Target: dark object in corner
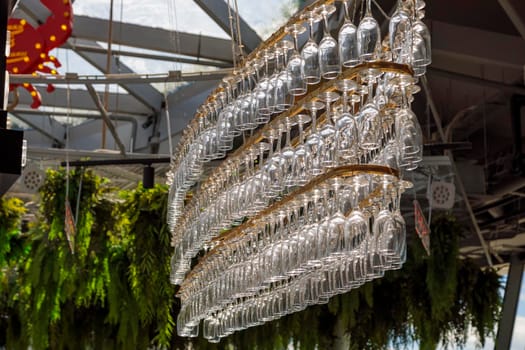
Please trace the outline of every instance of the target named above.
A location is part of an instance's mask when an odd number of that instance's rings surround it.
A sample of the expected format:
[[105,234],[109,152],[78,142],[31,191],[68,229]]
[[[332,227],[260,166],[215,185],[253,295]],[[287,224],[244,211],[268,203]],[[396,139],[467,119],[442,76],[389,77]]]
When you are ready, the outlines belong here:
[[3,129],[0,129],[0,148],[1,152],[0,161],[0,196],[3,196],[9,189],[22,173],[22,155],[23,131]]

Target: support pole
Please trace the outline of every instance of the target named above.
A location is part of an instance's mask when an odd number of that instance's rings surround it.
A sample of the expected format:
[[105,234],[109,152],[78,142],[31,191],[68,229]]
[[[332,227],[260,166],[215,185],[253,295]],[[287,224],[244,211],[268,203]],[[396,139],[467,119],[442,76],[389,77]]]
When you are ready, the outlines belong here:
[[509,272],[506,285],[502,312],[502,316],[499,323],[495,349],[498,350],[510,350],[516,315],[517,307],[519,300],[520,291],[523,273],[524,262],[519,259],[518,255],[512,255],[511,259]]
[[86,84],[88,91],[97,107],[100,112],[104,122],[111,133],[122,155],[126,155],[126,150],[111,120],[107,111],[104,107],[97,93],[94,88],[90,84]]
[[143,169],[143,187],[147,189],[153,188],[154,186],[154,182],[155,168],[150,165],[146,165]]

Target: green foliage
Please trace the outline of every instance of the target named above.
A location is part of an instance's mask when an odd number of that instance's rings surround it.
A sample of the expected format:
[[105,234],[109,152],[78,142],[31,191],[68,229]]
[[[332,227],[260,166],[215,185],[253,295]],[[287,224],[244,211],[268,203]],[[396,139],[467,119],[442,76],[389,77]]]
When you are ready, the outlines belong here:
[[[427,256],[417,239],[409,239],[408,259],[402,269],[386,273],[384,277],[349,293],[332,298],[328,304],[316,306],[269,323],[233,334],[218,344],[211,344],[201,338],[189,340],[176,337],[175,322],[179,307],[175,288],[169,283],[170,235],[166,225],[167,189],[161,185],[149,190],[140,186],[133,190],[119,192],[90,171],[75,170],[70,173],[69,200],[77,221],[75,251],[71,252],[64,233],[64,218],[66,195],[65,171],[50,171],[41,192],[41,204],[38,219],[26,234],[20,232],[20,221],[24,210],[21,202],[15,199],[0,199],[0,345],[12,349],[104,349],[185,349],[190,342],[196,350],[245,349],[270,350],[287,349],[290,343],[299,350],[332,349],[346,339],[349,349],[372,349],[399,348],[416,341],[422,349],[435,349],[440,342],[464,345],[469,329],[474,329],[482,343],[493,334],[500,312],[499,277],[494,271],[481,269],[470,261],[458,258],[460,227],[451,217],[437,217],[432,224],[431,257]],[[75,213],[80,192],[79,213]]]
[[16,198],[6,198],[0,197],[0,267],[4,266],[17,258],[23,252],[23,246],[20,233],[21,218],[25,211],[22,201]]

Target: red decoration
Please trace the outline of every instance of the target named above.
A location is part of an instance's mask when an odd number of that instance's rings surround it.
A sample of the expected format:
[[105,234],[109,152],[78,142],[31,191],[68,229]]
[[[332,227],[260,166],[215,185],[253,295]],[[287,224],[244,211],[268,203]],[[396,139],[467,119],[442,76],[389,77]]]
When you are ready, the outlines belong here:
[[422,210],[418,201],[414,199],[413,204],[414,204],[415,224],[415,228],[417,233],[420,238],[425,249],[428,255],[430,255],[430,229],[425,218]]
[[[51,50],[60,46],[70,37],[72,31],[73,17],[71,0],[41,0],[42,4],[50,10],[51,14],[41,26],[35,28],[24,19],[14,18],[10,18],[8,24],[8,29],[11,33],[11,46],[10,55],[7,59],[7,70],[13,74],[33,74],[37,72],[52,74],[57,74],[56,68],[61,66],[60,62],[54,57],[48,54]],[[30,84],[25,83],[21,86],[30,92],[33,100],[31,108],[38,108],[41,104],[41,97],[38,91]],[[55,89],[50,83],[47,88],[47,92],[51,92]],[[11,84],[10,91],[15,89],[21,84]],[[54,67],[52,68],[45,64],[51,63]]]

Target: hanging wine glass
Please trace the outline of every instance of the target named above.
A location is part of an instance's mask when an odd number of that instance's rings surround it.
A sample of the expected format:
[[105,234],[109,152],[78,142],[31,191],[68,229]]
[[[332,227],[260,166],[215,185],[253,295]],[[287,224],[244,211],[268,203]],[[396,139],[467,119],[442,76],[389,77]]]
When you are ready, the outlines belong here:
[[304,134],[304,126],[311,121],[311,117],[306,114],[299,114],[295,116],[295,117],[299,126],[299,142],[295,149],[295,163],[293,167],[294,169],[294,176],[293,176],[295,184],[300,186],[304,185],[308,182],[309,178],[308,174],[309,164],[309,159],[307,146],[305,145]]
[[[349,0],[342,0],[343,5],[344,9],[344,23],[340,29],[338,36],[339,50],[340,60],[343,66],[348,67],[352,67],[356,66],[359,62],[359,57],[357,43],[357,27],[353,23],[350,16],[349,5]],[[356,5],[354,0],[354,9]]]
[[298,96],[303,95],[307,92],[305,77],[305,61],[303,57],[299,52],[298,45],[298,35],[302,33],[306,30],[302,25],[298,24],[293,24],[285,29],[292,35],[294,42],[294,49],[292,54],[287,64],[286,69],[289,77],[288,84],[288,90],[291,95]]
[[269,75],[269,62],[273,57],[273,53],[268,49],[264,49],[261,54],[262,66],[263,71],[262,76],[258,79],[256,99],[257,107],[257,111],[260,115],[264,115],[268,116],[272,113],[268,105],[268,99]]
[[291,187],[295,185],[294,177],[295,171],[294,167],[295,163],[295,151],[291,144],[291,130],[292,126],[296,125],[296,119],[292,117],[286,116],[284,121],[286,136],[285,146],[281,152],[283,159],[283,170],[282,172],[284,181],[283,184],[286,187]]
[[325,106],[323,104],[317,101],[310,101],[304,105],[304,108],[310,111],[311,119],[312,121],[310,131],[306,141],[306,145],[308,150],[310,167],[309,171],[312,176],[316,176],[323,173],[323,168],[321,163],[322,157],[321,153],[320,153],[323,146],[323,140],[317,129],[317,111]]
[[341,70],[339,52],[337,41],[330,35],[329,28],[328,17],[336,11],[335,5],[323,5],[318,9],[323,19],[324,36],[319,45],[319,60],[321,76],[325,79],[335,79],[340,74]]
[[398,0],[396,9],[389,22],[389,45],[392,55],[393,61],[397,63],[409,63],[412,55],[412,23],[409,10],[407,7],[407,0]]
[[[428,28],[422,20],[424,16],[423,11],[416,11],[416,20],[412,24],[413,37],[412,50],[413,57],[412,60],[412,65],[418,68],[430,65],[432,61],[431,52],[431,39],[430,32]],[[416,76],[423,75],[421,74],[416,74]]]
[[361,61],[371,61],[375,60],[378,51],[380,47],[381,40],[380,35],[380,28],[378,22],[373,18],[371,10],[371,0],[366,0],[366,12],[364,17],[359,24],[357,31],[357,44],[359,57]]
[[374,82],[376,78],[380,73],[374,69],[369,69],[364,72],[362,77],[366,83],[368,81],[368,91],[366,103],[360,112],[359,120],[360,126],[359,134],[360,146],[363,150],[370,151],[380,148],[380,140],[382,127],[381,120],[381,116],[379,110],[378,110],[374,101],[373,90]]
[[340,110],[337,114],[335,125],[336,129],[336,149],[337,153],[335,156],[336,160],[342,159],[342,164],[346,164],[357,158],[358,154],[358,134],[357,129],[358,129],[356,121],[354,117],[350,112],[348,102],[348,94],[356,91],[357,85],[353,80],[345,79],[338,82],[337,87],[342,93],[343,97],[343,102]]
[[313,10],[307,12],[303,17],[303,19],[307,20],[310,29],[310,33],[309,38],[307,42],[303,47],[301,53],[304,61],[305,83],[311,85],[320,83],[321,75],[319,60],[319,48],[314,38],[315,23],[319,22],[322,18],[320,14],[317,11]]
[[288,58],[290,50],[294,48],[293,44],[287,40],[282,40],[278,45],[280,49],[281,54],[276,57],[276,64],[278,67],[278,79],[277,84],[275,90],[275,96],[276,110],[280,112],[284,111],[291,107],[293,103],[293,95],[290,93],[289,88],[291,81],[291,77],[287,69]]
[[321,101],[325,102],[325,122],[319,132],[319,133],[322,138],[322,144],[320,152],[322,158],[321,163],[322,167],[327,168],[335,167],[337,165],[336,154],[337,146],[335,141],[336,137],[336,129],[334,124],[331,105],[332,103],[337,101],[340,97],[337,92],[327,91],[318,96]]

